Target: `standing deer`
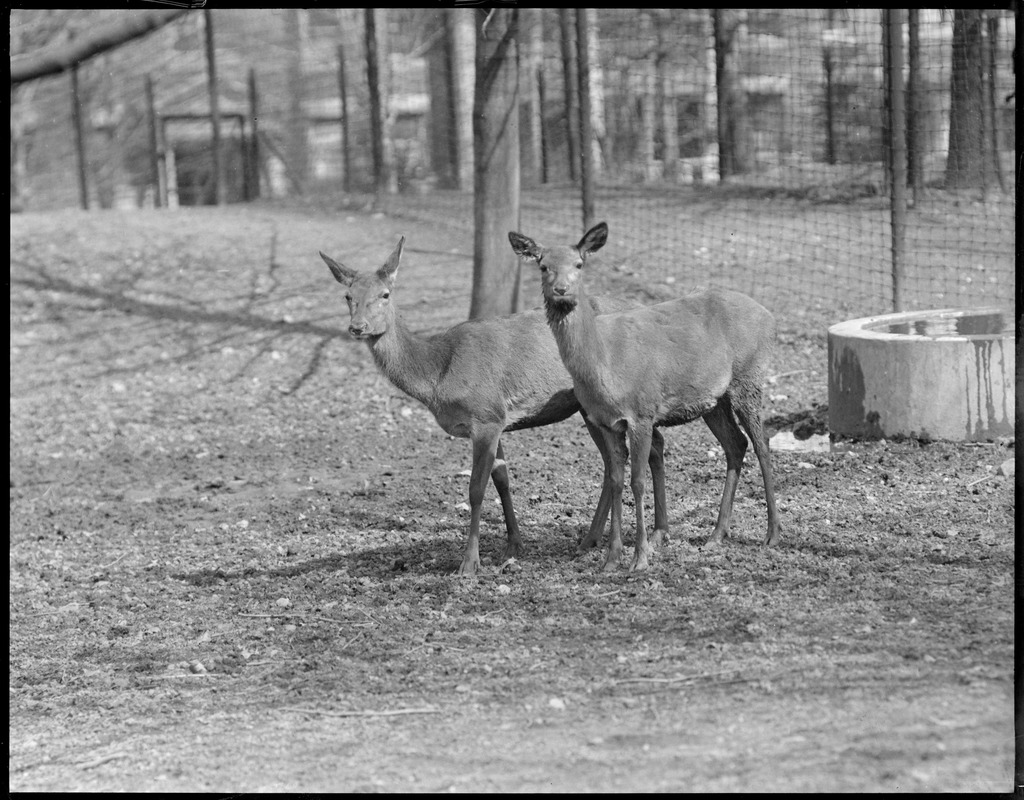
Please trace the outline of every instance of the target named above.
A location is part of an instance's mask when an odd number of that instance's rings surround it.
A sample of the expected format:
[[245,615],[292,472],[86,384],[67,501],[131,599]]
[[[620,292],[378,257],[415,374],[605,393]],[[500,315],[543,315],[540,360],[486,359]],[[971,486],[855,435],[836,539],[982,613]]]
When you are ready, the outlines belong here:
[[[547,425],[564,420],[580,409],[571,379],[560,360],[556,346],[546,328],[544,313],[538,309],[500,318],[477,319],[461,323],[440,334],[425,339],[409,331],[390,300],[405,241],[403,236],[382,267],[370,274],[362,274],[319,252],[337,281],[347,287],[346,297],[350,314],[349,332],[354,338],[366,341],[377,366],[395,386],[424,404],[447,434],[472,440],[472,466],[469,489],[471,514],[469,538],[458,574],[473,575],[480,569],[479,532],[483,497],[489,474],[501,499],[507,534],[506,559],[520,555],[522,544],[509,487],[509,478],[500,438],[503,432]],[[605,471],[602,492],[591,527],[579,546],[580,552],[598,543],[609,513],[612,495],[610,455],[605,451],[604,439],[584,416],[589,431],[602,455]],[[653,431],[649,459],[654,484],[656,529],[667,533],[663,448],[664,442],[659,431]],[[602,297],[591,302],[596,313],[630,306],[630,302]]]
[[[584,292],[584,267],[588,255],[605,245],[609,229],[603,221],[588,231],[576,246],[544,247],[520,233],[509,232],[511,247],[524,260],[536,261],[542,274],[542,289],[548,322],[587,418],[601,430],[611,461],[611,543],[604,570],[614,569],[621,555],[621,508],[627,441],[636,514],[636,542],[631,571],[647,569],[651,552],[645,528],[643,504],[644,470],[655,426],[673,426],[703,418],[724,449],[727,461],[726,479],[717,521],[708,543],[719,543],[728,536],[734,496],[747,444],[736,418],[748,435],[759,462],[764,483],[768,522],[765,545],[777,544],[781,533],[775,505],[770,454],[761,421],[762,383],[775,338],[775,321],[770,312],[744,294],[721,290],[701,290],[670,302],[595,316]],[[661,537],[656,530],[652,541],[657,545]]]

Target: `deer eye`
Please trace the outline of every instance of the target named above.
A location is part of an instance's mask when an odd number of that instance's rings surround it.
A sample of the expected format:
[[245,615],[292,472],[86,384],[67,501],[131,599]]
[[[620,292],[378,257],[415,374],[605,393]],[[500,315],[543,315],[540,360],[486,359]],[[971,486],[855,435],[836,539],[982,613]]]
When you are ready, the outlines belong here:
[[541,273],[545,273],[549,270],[548,269],[544,264],[540,264],[539,267]]
[[388,300],[390,296],[390,292],[385,292],[382,294],[382,298],[386,300],[387,298]]
[[352,300],[353,299],[351,294],[345,294],[345,299],[347,303],[351,304]]

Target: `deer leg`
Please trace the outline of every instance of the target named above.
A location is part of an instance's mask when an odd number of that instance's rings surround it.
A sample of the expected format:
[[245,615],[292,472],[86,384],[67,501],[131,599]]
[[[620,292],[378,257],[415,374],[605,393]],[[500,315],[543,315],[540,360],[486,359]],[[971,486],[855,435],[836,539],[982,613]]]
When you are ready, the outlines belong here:
[[471,512],[469,538],[458,574],[464,576],[475,575],[481,567],[479,555],[479,531],[483,500],[488,478],[492,471],[501,432],[500,428],[493,431],[489,430],[476,433],[472,439],[473,459],[469,490],[469,497]]
[[505,560],[519,556],[523,549],[523,545],[512,501],[508,471],[504,456],[502,444],[499,438],[496,450],[496,456],[492,465],[491,478],[501,501],[507,533],[507,543],[504,555]]
[[611,519],[608,556],[601,570],[608,572],[615,569],[621,557],[623,548],[621,531],[622,525],[622,494],[624,482],[624,473],[627,454],[623,433],[602,429],[607,450],[610,458],[609,481],[611,491],[610,504]]
[[584,422],[602,457],[604,468],[601,493],[594,517],[587,534],[580,542],[577,549],[577,554],[580,555],[599,544],[604,527],[609,515],[612,491],[610,474],[611,468],[611,461],[605,441],[604,436],[600,430],[584,416]]
[[775,502],[773,474],[770,449],[764,433],[761,415],[761,390],[759,388],[745,397],[734,399],[734,406],[740,422],[747,434],[759,463],[764,483],[768,522],[768,529],[763,545],[772,546],[779,542],[781,533]]
[[669,535],[667,515],[666,488],[664,465],[664,439],[662,433],[655,427],[651,434],[651,444],[648,462],[651,470],[654,499],[654,531],[652,535],[652,544],[656,547],[668,543]]
[[644,494],[645,469],[650,455],[652,440],[652,426],[642,424],[630,428],[630,449],[631,487],[634,499],[636,519],[635,552],[630,571],[641,571],[649,568],[649,558],[653,549],[647,538],[643,500]]
[[704,420],[721,444],[725,452],[727,463],[726,479],[716,525],[706,545],[714,545],[722,542],[728,536],[735,493],[747,444],[744,436],[733,416],[732,409],[727,397],[722,397],[715,408],[704,416]]

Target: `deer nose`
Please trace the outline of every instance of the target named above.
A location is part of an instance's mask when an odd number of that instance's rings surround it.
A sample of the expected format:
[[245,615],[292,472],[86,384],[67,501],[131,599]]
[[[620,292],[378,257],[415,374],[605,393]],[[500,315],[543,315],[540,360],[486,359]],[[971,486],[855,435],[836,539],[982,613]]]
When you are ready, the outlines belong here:
[[560,296],[564,296],[568,290],[567,286],[556,285],[554,288],[554,292]]
[[349,326],[349,332],[354,335],[362,335],[365,331],[367,327],[365,323],[357,324],[354,323]]

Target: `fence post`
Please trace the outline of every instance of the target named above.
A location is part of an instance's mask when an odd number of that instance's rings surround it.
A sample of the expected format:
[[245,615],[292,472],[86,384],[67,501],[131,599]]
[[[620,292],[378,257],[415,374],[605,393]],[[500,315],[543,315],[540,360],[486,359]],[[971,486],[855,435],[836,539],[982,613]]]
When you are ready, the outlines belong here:
[[892,291],[893,312],[903,311],[903,269],[905,250],[906,201],[907,170],[906,157],[906,110],[904,100],[902,32],[902,9],[884,9],[883,14],[883,41],[887,55],[886,98],[889,140],[886,145],[889,166],[890,194]]
[[80,205],[83,210],[89,210],[85,138],[82,121],[78,69],[78,63],[71,67],[72,112],[72,119],[74,128],[78,166],[78,176]]
[[154,193],[154,208],[161,208],[164,204],[162,195],[164,190],[161,184],[159,162],[160,164],[160,156],[158,134],[158,123],[156,114],[153,84],[151,75],[147,72],[144,83],[149,127],[148,133],[150,157],[150,180]]
[[581,189],[584,230],[588,230],[594,223],[595,210],[594,191],[595,164],[593,142],[590,63],[589,62],[589,9],[581,7],[576,10],[578,78],[579,76],[579,100],[581,172]]
[[261,193],[260,182],[260,166],[258,136],[258,96],[255,69],[250,67],[248,75],[248,97],[251,125],[251,138],[247,155],[250,164],[249,168],[251,184],[251,199],[259,198]]
[[212,135],[213,174],[215,201],[218,206],[224,202],[224,179],[221,162],[219,104],[215,57],[214,36],[212,21],[212,12],[209,7],[204,10],[206,52]]

